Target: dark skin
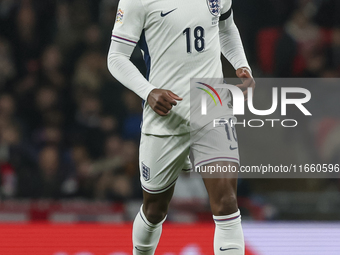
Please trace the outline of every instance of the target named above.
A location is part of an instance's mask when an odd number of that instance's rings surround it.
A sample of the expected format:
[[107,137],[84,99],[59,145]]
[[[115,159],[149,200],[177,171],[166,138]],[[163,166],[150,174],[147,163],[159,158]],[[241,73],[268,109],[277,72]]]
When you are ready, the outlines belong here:
[[[237,211],[238,207],[237,202],[237,178],[228,176],[228,174],[224,174],[221,178],[203,178],[204,183],[209,196],[209,200],[211,209],[213,215],[218,216],[228,215],[233,213]],[[151,223],[156,224],[163,220],[167,213],[169,204],[171,200],[174,190],[175,184],[169,189],[163,193],[155,194],[151,194],[143,190],[143,211],[146,217]],[[208,165],[213,165],[226,166],[230,165],[238,168],[239,167],[237,163],[225,161],[215,162]]]
[[177,105],[177,101],[181,101],[183,99],[171,91],[169,90],[159,89],[155,89],[150,92],[150,93],[147,100],[149,104],[154,111],[161,116],[165,116],[169,114],[172,107]]
[[248,68],[244,67],[243,67],[236,70],[236,76],[241,79],[242,83],[242,84],[237,85],[243,92],[245,99],[246,102],[247,98],[248,92],[247,90],[248,88],[252,88],[254,92],[255,86],[255,82],[252,76],[251,72]]
[[[213,215],[218,216],[228,215],[236,212],[238,208],[237,201],[237,176],[228,174],[224,174],[221,178],[203,178],[204,183],[209,196],[210,205]],[[169,204],[171,200],[174,190],[174,186],[164,192],[159,194],[151,194],[143,190],[143,211],[146,217],[151,223],[156,224],[163,220],[167,213]],[[183,99],[170,90],[158,89],[154,89],[150,93],[147,99],[150,106],[155,112],[161,116],[165,116],[169,114],[173,106],[177,106],[177,101],[181,101]],[[247,88],[250,87],[255,89],[255,82],[249,69],[245,67],[237,69],[236,73],[237,77],[241,79],[242,83],[243,84],[237,85],[243,92],[247,99]],[[239,166],[237,163],[225,161],[215,162],[206,165],[235,166],[238,170]]]

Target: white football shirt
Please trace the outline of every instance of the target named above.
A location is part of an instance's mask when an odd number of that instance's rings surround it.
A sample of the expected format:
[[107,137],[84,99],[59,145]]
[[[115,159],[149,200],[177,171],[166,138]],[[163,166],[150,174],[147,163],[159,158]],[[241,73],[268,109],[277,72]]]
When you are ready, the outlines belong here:
[[190,78],[223,78],[222,67],[220,57],[221,51],[219,37],[219,18],[229,18],[231,11],[231,0],[128,0],[120,0],[116,20],[112,35],[112,40],[134,46],[138,43],[142,50],[147,67],[147,78],[151,84],[158,88],[171,90],[183,99],[170,112],[168,116],[160,116],[152,110],[150,106],[145,101],[143,116],[142,132],[147,134],[162,135],[174,135],[190,132]]

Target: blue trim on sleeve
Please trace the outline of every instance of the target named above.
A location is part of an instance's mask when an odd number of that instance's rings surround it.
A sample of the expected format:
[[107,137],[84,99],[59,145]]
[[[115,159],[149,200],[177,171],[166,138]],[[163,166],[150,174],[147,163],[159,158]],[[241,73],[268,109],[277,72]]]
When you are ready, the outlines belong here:
[[145,30],[143,29],[141,34],[140,39],[138,43],[138,46],[143,50],[144,54],[144,59],[146,66],[147,70],[146,75],[146,79],[149,80],[150,71],[151,65],[151,59],[148,47],[145,36]]

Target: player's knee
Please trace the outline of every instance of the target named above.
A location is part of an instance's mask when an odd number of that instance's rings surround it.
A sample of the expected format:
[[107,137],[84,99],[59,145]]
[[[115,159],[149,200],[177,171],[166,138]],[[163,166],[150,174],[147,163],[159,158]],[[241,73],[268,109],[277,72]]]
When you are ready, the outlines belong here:
[[161,209],[154,206],[145,206],[144,213],[148,221],[154,224],[156,224],[160,222],[165,218],[167,214],[167,210]]
[[231,214],[237,211],[238,208],[237,203],[237,199],[236,194],[227,194],[229,195],[225,195],[216,200],[212,206],[213,215],[220,216]]

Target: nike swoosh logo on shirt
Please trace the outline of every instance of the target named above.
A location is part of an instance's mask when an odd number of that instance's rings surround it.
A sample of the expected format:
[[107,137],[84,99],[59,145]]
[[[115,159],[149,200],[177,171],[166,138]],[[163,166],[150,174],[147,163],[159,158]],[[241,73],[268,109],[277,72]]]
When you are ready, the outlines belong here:
[[239,147],[232,147],[230,144],[230,150],[234,150],[238,148]]
[[164,13],[163,14],[163,10],[160,15],[162,16],[160,17],[164,17],[177,9],[177,8],[174,9],[168,12]]

